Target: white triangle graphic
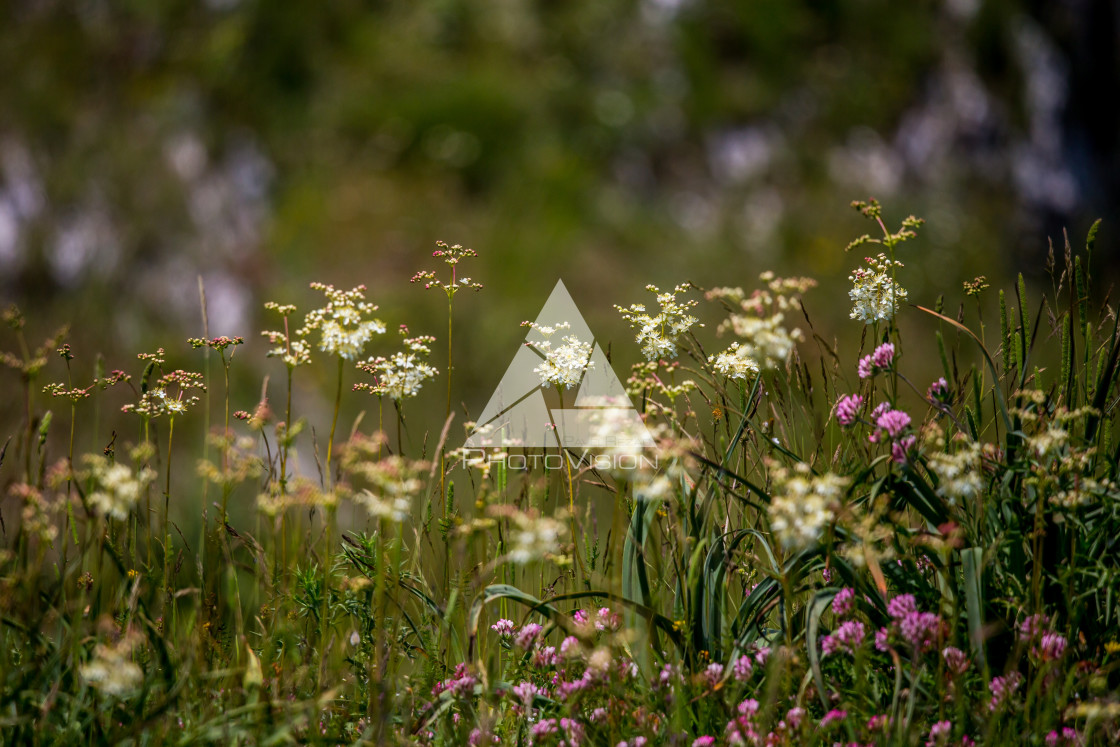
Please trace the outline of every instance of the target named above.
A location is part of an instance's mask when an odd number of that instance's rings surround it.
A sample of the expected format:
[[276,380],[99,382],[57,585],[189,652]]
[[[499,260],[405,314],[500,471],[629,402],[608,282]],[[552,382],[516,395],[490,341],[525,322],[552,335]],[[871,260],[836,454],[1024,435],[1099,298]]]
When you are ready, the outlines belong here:
[[[599,344],[594,344],[590,359],[590,366],[581,379],[573,406],[569,408],[549,408],[543,393],[540,378],[534,370],[543,361],[543,355],[533,346],[546,339],[536,328],[530,328],[525,343],[518,351],[477,421],[478,425],[463,446],[470,448],[493,447],[548,447],[591,448],[648,447],[654,445],[654,440],[630,400]],[[593,342],[594,338],[589,328],[562,282],[558,281],[535,321],[538,326],[570,325],[563,334],[575,336],[583,342]]]

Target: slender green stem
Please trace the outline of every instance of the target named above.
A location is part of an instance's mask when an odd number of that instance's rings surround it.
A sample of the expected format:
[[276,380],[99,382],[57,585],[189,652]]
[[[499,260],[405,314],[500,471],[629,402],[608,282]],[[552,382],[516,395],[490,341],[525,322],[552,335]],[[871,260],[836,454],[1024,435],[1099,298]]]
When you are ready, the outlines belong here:
[[326,485],[328,489],[331,488],[333,482],[331,472],[333,443],[337,424],[341,401],[344,361],[343,357],[339,357],[338,362],[338,371],[336,395],[332,422],[329,437],[326,457],[325,472]]

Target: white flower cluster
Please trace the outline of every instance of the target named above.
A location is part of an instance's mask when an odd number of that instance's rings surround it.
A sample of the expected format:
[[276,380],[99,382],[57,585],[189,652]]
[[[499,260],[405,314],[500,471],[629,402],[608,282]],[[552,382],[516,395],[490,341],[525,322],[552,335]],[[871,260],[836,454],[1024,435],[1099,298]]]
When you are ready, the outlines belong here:
[[553,326],[543,326],[533,323],[527,324],[542,334],[547,339],[534,343],[526,343],[545,356],[545,360],[533,370],[540,378],[542,387],[554,386],[568,388],[578,385],[585,372],[594,366],[590,359],[592,349],[591,344],[583,342],[573,335],[563,336],[561,345],[553,347],[550,337],[559,330],[570,328],[570,324],[566,322]]
[[512,517],[517,525],[512,537],[512,547],[508,555],[510,561],[517,564],[526,564],[535,560],[558,554],[560,550],[560,542],[566,532],[566,526],[559,520],[549,517],[535,517],[519,512]]
[[737,342],[733,342],[727,351],[709,357],[708,361],[718,373],[732,379],[746,379],[756,377],[760,371],[758,363],[746,354],[746,349]]
[[879,321],[890,321],[897,312],[901,303],[907,300],[907,291],[895,282],[892,276],[893,269],[904,266],[901,262],[888,259],[885,254],[879,253],[876,258],[866,257],[869,268],[857,268],[849,278],[853,285],[848,297],[854,302],[849,318],[861,320],[868,325]]
[[[429,465],[425,462],[410,460],[394,455],[371,461],[363,459],[353,464],[348,456],[344,456],[344,467],[353,475],[362,477],[373,484],[373,490],[363,490],[354,496],[354,501],[366,508],[372,517],[400,523],[406,519],[411,511],[412,497],[420,492],[423,486],[420,475]],[[359,454],[352,454],[357,459]]]
[[787,550],[799,550],[808,547],[819,540],[824,530],[834,519],[847,479],[830,473],[813,477],[808,464],[798,463],[792,473],[787,468],[771,465],[774,484],[769,512],[770,529]]
[[386,396],[399,401],[417,395],[424,382],[438,375],[438,370],[424,361],[421,356],[430,355],[429,345],[436,339],[432,337],[418,337],[403,340],[409,352],[398,352],[387,358],[381,357],[371,358],[364,363],[358,364],[358,368],[374,376],[375,384],[355,384],[355,390],[365,390],[379,396]]
[[131,658],[132,650],[137,642],[135,635],[126,635],[114,647],[100,644],[95,647],[93,659],[80,667],[79,674],[84,681],[107,696],[118,697],[124,695],[137,688],[143,680],[143,671]]
[[350,291],[337,290],[331,285],[312,283],[311,287],[324,293],[329,300],[326,306],[309,312],[305,318],[304,326],[296,333],[301,337],[307,337],[314,329],[320,332],[319,350],[350,360],[356,360],[374,334],[383,334],[386,330],[384,323],[377,319],[366,318],[379,307],[364,301],[365,285],[360,285]]
[[955,505],[957,501],[967,502],[978,496],[983,488],[983,481],[981,471],[981,445],[976,442],[972,442],[954,453],[934,452],[927,459],[927,466],[937,477],[939,482],[936,493],[948,501],[950,505]]
[[364,490],[354,496],[355,502],[365,507],[372,518],[383,519],[396,523],[402,523],[408,516],[411,510],[411,503],[409,499],[403,496],[381,498],[368,490]]
[[1061,507],[1073,509],[1083,507],[1093,503],[1099,503],[1104,495],[1111,493],[1114,502],[1117,484],[1106,479],[1098,480],[1080,475],[1069,489],[1059,491],[1050,498],[1050,502]]
[[800,295],[817,284],[813,279],[804,277],[781,278],[768,271],[759,276],[767,287],[754,291],[748,298],[741,288],[715,288],[705,295],[709,300],[720,299],[738,306],[718,328],[717,333],[722,334],[729,330],[741,340],[740,354],[754,360],[762,367],[769,369],[778,368],[784,364],[798,342],[805,338],[799,328],[787,329],[785,325],[786,312],[800,308]]
[[300,365],[305,365],[311,362],[310,350],[308,345],[304,340],[292,339],[288,331],[288,317],[296,311],[296,307],[292,305],[283,305],[270,301],[263,304],[266,309],[275,311],[284,318],[285,331],[277,331],[263,330],[260,335],[268,338],[270,344],[276,346],[267,353],[267,357],[279,357],[291,370]]
[[99,514],[121,521],[127,519],[129,513],[137,504],[146,487],[155,479],[156,475],[151,469],[144,468],[137,472],[125,465],[118,463],[110,463],[106,457],[95,454],[88,454],[84,459],[90,467],[85,477],[93,481],[94,489],[89,493],[88,502]]
[[692,299],[677,299],[677,296],[687,292],[692,286],[686,283],[675,287],[672,292],[662,292],[655,285],[646,285],[647,290],[655,294],[660,310],[656,315],[650,315],[643,304],[632,304],[628,309],[617,305],[615,307],[637,332],[636,340],[641,346],[642,352],[646,359],[651,361],[663,358],[673,358],[677,356],[676,340],[693,326],[698,324],[698,319],[688,312],[699,302]]
[[1056,425],[1050,424],[1047,429],[1032,437],[1028,438],[1028,444],[1032,453],[1041,460],[1058,454],[1068,442],[1068,431]]

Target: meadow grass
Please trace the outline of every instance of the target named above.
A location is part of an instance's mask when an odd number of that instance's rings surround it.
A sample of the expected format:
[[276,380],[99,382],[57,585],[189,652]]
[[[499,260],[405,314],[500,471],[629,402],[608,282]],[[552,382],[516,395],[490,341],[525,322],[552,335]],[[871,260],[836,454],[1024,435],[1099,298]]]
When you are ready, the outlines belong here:
[[[611,745],[831,745],[1104,744],[1119,737],[1120,592],[1117,415],[1120,331],[1114,308],[1089,296],[1094,226],[1083,248],[1051,251],[1049,292],[1029,298],[1025,284],[994,291],[979,277],[927,304],[907,297],[905,255],[923,222],[910,216],[893,231],[874,201],[853,203],[874,229],[847,248],[874,250],[851,272],[851,322],[863,330],[859,349],[837,349],[811,323],[813,280],[761,274],[759,288],[650,288],[654,303],[617,306],[644,358],[625,383],[657,446],[569,450],[459,448],[472,428],[453,413],[452,333],[471,318],[452,303],[459,289],[481,290],[463,271],[473,251],[440,244],[447,281],[424,269],[412,280],[447,295],[447,338],[388,334],[363,286],[346,291],[315,283],[327,303],[304,314],[291,304],[271,303],[270,374],[255,408],[236,411],[229,377],[243,339],[207,335],[138,356],[131,370],[87,370],[63,330],[35,348],[29,341],[34,323],[13,307],[4,314],[13,351],[2,355],[24,410],[4,448],[0,575],[0,733],[6,743],[287,743]],[[540,384],[552,402],[566,402],[590,364],[591,341],[559,335],[541,351]],[[311,365],[330,370],[329,420],[309,424],[292,406],[293,381]],[[445,387],[445,427],[423,439],[404,439],[408,411]],[[340,412],[344,385],[371,395],[377,424]],[[182,426],[200,420],[205,440],[183,444]],[[447,342],[447,370],[428,363],[440,342]],[[900,314],[928,332],[902,339]],[[76,431],[105,446],[86,452],[75,441]],[[998,301],[999,322],[982,317],[988,300]]]

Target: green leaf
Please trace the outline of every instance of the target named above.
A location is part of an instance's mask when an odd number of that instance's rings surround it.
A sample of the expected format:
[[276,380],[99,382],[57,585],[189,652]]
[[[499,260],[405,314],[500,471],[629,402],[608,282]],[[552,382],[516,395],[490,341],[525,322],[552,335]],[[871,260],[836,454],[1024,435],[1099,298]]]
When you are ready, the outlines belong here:
[[806,627],[807,655],[812,673],[823,708],[827,711],[830,707],[830,700],[821,669],[820,660],[820,649],[818,643],[818,636],[821,616],[828,607],[838,591],[837,589],[824,589],[815,594],[807,608]]
[[983,632],[984,626],[983,611],[984,607],[982,575],[983,565],[983,547],[973,547],[961,550],[970,644],[978,662],[985,671],[985,679],[987,679],[987,667],[984,649]]

